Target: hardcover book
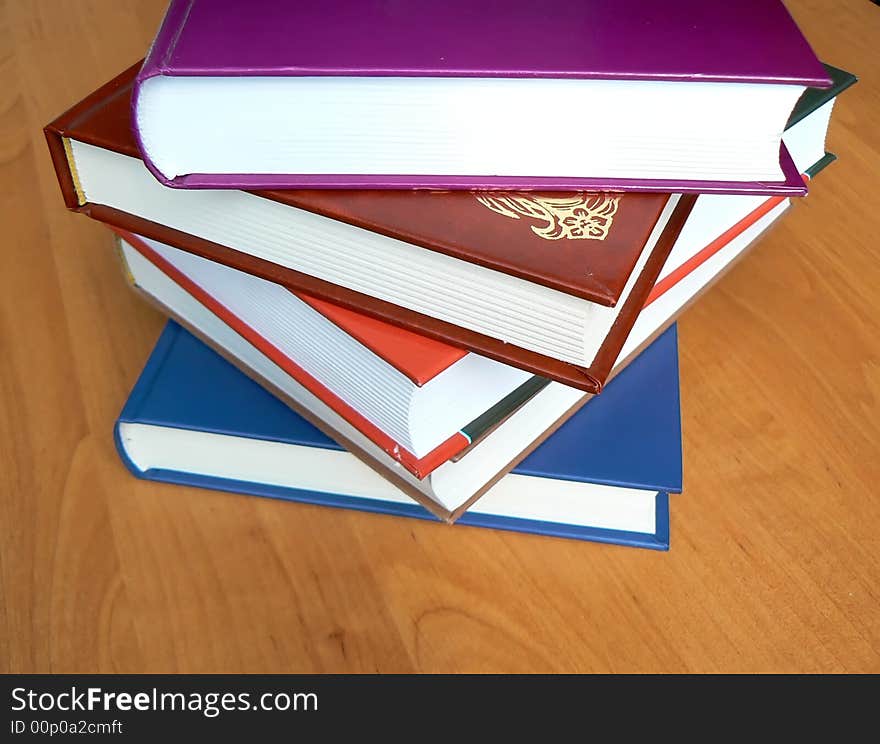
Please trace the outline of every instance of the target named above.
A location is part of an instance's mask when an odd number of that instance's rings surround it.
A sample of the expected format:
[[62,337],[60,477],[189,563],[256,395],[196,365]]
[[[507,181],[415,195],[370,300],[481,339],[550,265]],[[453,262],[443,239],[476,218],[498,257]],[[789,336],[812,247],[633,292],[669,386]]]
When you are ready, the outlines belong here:
[[[448,460],[456,457],[548,384],[548,380],[316,299],[147,238],[119,231],[123,244],[123,255],[133,283],[179,313],[194,300],[230,327],[420,480]],[[170,294],[162,289],[171,281],[175,286]]]
[[[575,389],[552,381],[540,387],[457,456],[443,462],[421,479],[401,464],[400,451],[390,451],[331,397],[321,395],[320,386],[303,379],[291,366],[292,359],[280,359],[275,349],[220,307],[215,298],[193,288],[134,246],[145,239],[132,236],[133,244],[120,243],[130,281],[152,302],[347,449],[434,514],[447,521],[456,521],[500,478],[592,398]],[[615,373],[624,369],[694,298],[706,290],[789,207],[789,201],[772,198],[757,205],[737,204],[737,210],[750,210],[717,239],[693,255],[681,269],[666,274],[662,287],[658,282],[615,365]],[[735,211],[725,200],[724,218],[730,219]],[[724,197],[738,201],[755,197]]]
[[168,185],[200,188],[399,188],[687,191],[796,195],[804,192],[780,139],[786,121],[804,87],[830,85],[824,70],[780,0],[746,0],[734,4],[688,0],[659,4],[636,0],[558,3],[550,7],[523,0],[481,3],[452,0],[443,3],[336,0],[319,4],[224,0],[173,0],[137,80],[131,118],[152,173]]
[[[435,517],[178,325],[169,320],[114,427],[117,446],[124,463],[136,475],[146,479],[410,517]],[[674,326],[658,339],[599,396],[586,405],[509,474],[505,476],[459,519],[458,523],[661,549],[668,549],[668,493],[681,491],[681,436],[676,337]]]
[[[446,274],[450,266],[488,268],[515,280],[530,276],[545,289],[581,294],[598,304],[620,304],[638,258],[628,242],[612,243],[608,235],[621,227],[623,200],[642,195],[622,196],[613,216],[588,208],[592,196],[572,195],[389,191],[186,192],[167,190],[146,176],[126,124],[133,67],[48,126],[45,131],[67,205],[92,217],[290,287],[326,301],[379,318],[437,340],[587,390],[597,390],[625,344],[627,330],[638,311],[634,299],[658,291],[644,286],[654,268],[649,260],[587,375],[571,364],[548,358],[546,344],[559,337],[558,315],[523,298],[512,312],[508,290],[489,293],[458,271]],[[320,226],[355,228],[360,241],[393,238],[388,244],[352,244],[352,253],[363,254],[366,247],[376,248],[369,263],[355,262],[358,282],[376,275],[389,247],[422,248],[456,260],[427,283],[423,269],[399,275],[414,291],[397,293],[394,304],[353,289],[302,272],[303,264],[293,262],[290,247],[304,249],[301,216]],[[708,245],[720,246],[744,229],[744,220],[769,201],[758,196],[700,195],[662,271],[678,272]],[[809,90],[798,104],[784,137],[801,172],[824,155],[824,140],[835,95],[855,80],[850,74],[828,67],[836,85],[819,98]],[[101,173],[107,204],[87,200],[82,179],[96,163],[90,156],[102,152],[111,159],[108,168],[123,166],[114,178]],[[485,324],[500,318],[510,322],[493,330],[503,338],[487,336]],[[267,230],[266,221],[289,213],[297,217]],[[429,315],[439,308],[454,315],[455,324]],[[336,257],[325,252],[316,270],[323,273]],[[391,270],[403,268],[412,258],[405,252]],[[537,353],[516,344],[534,345],[537,340],[544,344]],[[572,266],[584,266],[572,281]],[[75,156],[80,150],[88,154],[84,161]],[[537,339],[522,332],[531,329]]]
[[296,361],[279,355],[279,340],[271,344],[249,332],[226,313],[218,314],[215,303],[196,293],[171,272],[164,270],[146,254],[122,238],[120,245],[123,264],[130,281],[147,299],[209,345],[348,450],[357,454],[363,461],[440,518],[452,522],[511,468],[544,440],[591,397],[587,393],[558,383],[545,384],[533,393],[458,454],[444,446],[423,460],[412,460],[377,436],[363,416],[352,416],[351,406],[342,406],[338,396],[329,395],[325,384],[311,375],[304,377],[297,368]]
[[[162,283],[172,282],[187,295],[255,346],[420,479],[450,458],[456,456],[546,385],[549,381],[345,309],[143,237],[118,231],[125,243],[124,255],[138,252],[137,261],[127,260],[133,283],[152,296],[160,295]],[[687,300],[692,295],[690,273],[712,277],[718,254],[730,255],[749,242],[788,207],[788,200],[726,195],[699,201],[620,355],[617,366],[646,343],[673,313],[668,306]],[[715,239],[702,247],[703,228],[724,231]],[[161,304],[179,312],[180,300],[162,294]],[[149,271],[135,269],[146,260]]]
[[419,333],[590,392],[599,391],[694,202],[695,196],[631,193],[529,194],[405,191],[282,191],[260,192],[167,189],[151,177],[141,161],[128,124],[129,97],[135,70],[131,68],[47,126],[46,135],[67,206],[97,219],[288,286],[318,298],[394,323]]
[[[724,274],[789,207],[789,200],[776,198],[762,200],[747,196],[703,196],[673,255],[664,267],[616,363],[616,369],[622,369],[690,303]],[[177,299],[171,292],[157,299],[164,308],[206,337],[249,374],[280,394],[288,403],[308,417],[331,437],[341,441],[366,462],[440,517],[452,521],[485,490],[476,485],[486,473],[472,481],[470,499],[461,490],[456,495],[448,489],[457,479],[446,475],[436,480],[430,475],[416,488],[374,453],[352,445],[331,418],[337,412],[330,406],[310,406],[308,398],[296,400],[284,391],[289,382],[283,375],[272,375],[272,366],[260,365],[258,354],[247,359],[247,345],[202,311],[213,304],[209,298],[203,308],[178,291]],[[551,383],[547,392],[533,393],[536,400],[528,399],[520,404],[524,410],[516,412],[536,436],[543,426],[549,432],[587,400],[575,401],[568,388]],[[824,128],[815,125],[816,117],[826,125],[833,99],[818,104],[787,131],[798,157],[803,162],[824,147]],[[490,446],[497,452],[506,452],[507,468],[514,466],[530,449],[529,436],[513,442],[509,441],[510,427],[503,421],[498,434],[491,428],[485,439],[501,441]],[[806,177],[813,177],[835,159],[833,155],[826,153],[812,165],[803,169]],[[370,334],[357,331],[359,316],[353,314],[344,322],[348,332],[369,343]],[[701,242],[705,224],[724,231],[706,245]],[[446,364],[456,357],[455,352],[445,351],[438,358]],[[536,427],[532,417],[537,409],[547,414]],[[437,507],[443,500],[448,506],[460,505],[456,512]],[[148,293],[158,291],[145,280],[142,289]],[[460,459],[470,466],[467,456],[474,448],[467,448]],[[372,338],[373,350],[381,349],[380,339]],[[451,462],[443,466],[449,472],[458,467]]]

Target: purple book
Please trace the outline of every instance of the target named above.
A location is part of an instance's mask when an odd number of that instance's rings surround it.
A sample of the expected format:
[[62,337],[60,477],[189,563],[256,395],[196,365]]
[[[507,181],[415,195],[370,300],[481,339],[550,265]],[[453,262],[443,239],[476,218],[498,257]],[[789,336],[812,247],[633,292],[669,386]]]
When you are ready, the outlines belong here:
[[549,6],[529,1],[328,0],[324,3],[286,3],[273,0],[173,0],[134,87],[133,126],[147,165],[165,185],[187,188],[392,188],[693,191],[798,195],[806,191],[780,139],[789,115],[804,87],[829,87],[830,79],[781,1],[743,0],[733,3],[680,0],[672,2],[578,0]]

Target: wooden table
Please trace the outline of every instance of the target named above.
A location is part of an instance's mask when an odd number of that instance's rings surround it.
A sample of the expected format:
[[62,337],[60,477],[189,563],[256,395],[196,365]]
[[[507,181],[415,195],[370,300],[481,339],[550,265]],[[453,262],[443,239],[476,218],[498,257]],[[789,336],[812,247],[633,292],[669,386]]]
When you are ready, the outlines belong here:
[[0,275],[0,589],[0,672],[85,672],[575,671],[586,672],[880,672],[880,184],[880,8],[870,3],[790,2],[790,8],[821,58],[859,74],[862,82],[841,96],[834,113],[828,147],[841,157],[761,244],[680,320],[685,492],[672,498],[672,548],[668,554],[550,538],[434,524],[137,481],[118,462],[111,436],[113,421],[164,323],[125,286],[104,227],[64,209],[40,128],[53,117],[144,54],[160,19],[165,0],[0,1],[0,216],[3,269]]

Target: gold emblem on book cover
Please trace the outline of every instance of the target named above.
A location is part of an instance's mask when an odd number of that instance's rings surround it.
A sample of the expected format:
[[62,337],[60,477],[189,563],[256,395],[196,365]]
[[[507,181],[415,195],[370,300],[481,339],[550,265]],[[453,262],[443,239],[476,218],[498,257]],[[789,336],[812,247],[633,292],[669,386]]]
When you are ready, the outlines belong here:
[[499,193],[485,192],[476,196],[477,201],[497,213],[513,219],[525,218],[539,220],[541,224],[531,226],[532,231],[541,238],[549,240],[569,239],[574,240],[584,239],[605,240],[608,235],[619,204],[620,196],[597,193],[582,193],[566,197],[548,197],[526,193]]

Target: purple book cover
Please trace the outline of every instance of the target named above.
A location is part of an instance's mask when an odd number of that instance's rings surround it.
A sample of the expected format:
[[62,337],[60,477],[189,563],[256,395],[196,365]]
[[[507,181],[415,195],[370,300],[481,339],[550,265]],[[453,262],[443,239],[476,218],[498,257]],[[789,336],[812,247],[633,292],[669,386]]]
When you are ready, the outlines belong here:
[[[693,0],[658,3],[645,0],[575,0],[547,5],[523,0],[448,0],[439,3],[420,0],[332,0],[326,3],[282,2],[270,0],[172,0],[136,83],[132,105],[136,108],[140,83],[154,76],[368,76],[550,78],[765,83],[828,87],[831,80],[780,0],[740,0],[734,3]],[[417,177],[420,186],[432,188],[579,190],[637,190],[801,194],[806,192],[785,151],[780,161],[786,181],[773,184],[622,179],[527,177],[306,175],[292,176],[190,174],[168,181],[150,167],[164,184],[193,188],[285,188],[294,177],[298,188],[407,188]]]

